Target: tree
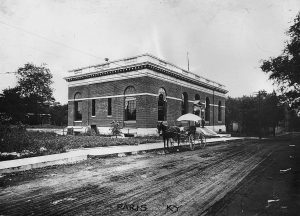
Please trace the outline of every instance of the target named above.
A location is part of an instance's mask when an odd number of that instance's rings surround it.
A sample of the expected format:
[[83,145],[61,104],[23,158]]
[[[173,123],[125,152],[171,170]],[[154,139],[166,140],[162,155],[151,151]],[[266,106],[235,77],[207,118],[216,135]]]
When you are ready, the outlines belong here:
[[268,94],[264,91],[259,91],[256,97],[249,96],[245,96],[237,98],[231,98],[229,97],[226,101],[226,126],[228,130],[230,130],[230,126],[233,122],[237,122],[239,125],[239,131],[244,134],[249,135],[257,135],[261,136],[262,131],[268,132],[271,127],[273,130],[273,136],[275,133],[275,128],[284,117],[284,113],[283,106],[279,101],[279,97],[273,92],[272,94]]
[[237,122],[239,125],[239,132],[243,133],[247,135],[256,134],[257,132],[257,127],[256,125],[258,121],[258,114],[257,103],[254,97],[244,96],[243,97],[235,98],[228,98],[226,101],[226,111],[225,115],[227,130],[228,128],[230,131],[230,126],[233,122]]
[[25,116],[26,112],[24,100],[20,95],[18,86],[14,88],[12,88],[4,89],[0,97],[0,115],[1,115],[0,119],[1,123],[11,123],[15,124],[16,123],[25,121]]
[[289,119],[290,121],[288,127],[289,125],[289,130],[292,131],[300,131],[300,119],[297,115],[296,110],[289,110]]
[[280,99],[279,98],[274,91],[272,94],[267,94],[264,99],[263,103],[262,112],[262,126],[265,128],[271,127],[273,136],[275,136],[275,130],[278,125],[280,121],[284,119],[284,108],[283,104],[280,103]]
[[240,111],[239,116],[242,128],[242,132],[243,132],[247,135],[254,135],[258,133],[259,131],[258,132],[259,126],[258,128],[259,117],[258,102],[257,104],[256,98],[249,96],[243,96],[240,100]]
[[287,34],[290,38],[286,43],[285,47],[282,54],[277,57],[264,60],[261,66],[261,70],[269,74],[269,79],[273,80],[276,85],[278,86],[280,91],[284,97],[284,100],[294,107],[298,107],[300,104],[300,11],[294,20],[294,24],[291,26],[287,32]]
[[9,119],[10,117],[12,123],[15,123],[19,121],[26,122],[26,116],[28,113],[35,118],[31,119],[27,119],[30,122],[34,124],[38,123],[38,114],[42,114],[49,113],[49,106],[54,100],[52,95],[53,91],[51,87],[52,82],[52,75],[46,65],[37,66],[31,63],[28,63],[21,67],[17,70],[17,85],[15,88],[7,89],[3,90],[0,100],[0,111],[1,115],[6,117],[0,119]]
[[51,87],[52,82],[53,83],[52,79],[53,77],[50,71],[46,66],[47,65],[43,64],[40,66],[35,66],[35,65],[31,63],[27,63],[22,67],[18,69],[17,73],[18,87],[20,88],[20,92],[21,96],[28,98],[35,98],[40,100],[40,102],[53,102],[54,100],[53,95],[52,97],[53,90]]
[[17,71],[17,86],[19,89],[20,96],[24,98],[27,113],[34,113],[34,117],[30,123],[37,124],[39,119],[38,115],[40,114],[49,113],[49,106],[54,100],[53,95],[52,97],[53,90],[50,85],[53,83],[52,78],[53,77],[49,69],[43,63],[41,66],[37,66],[31,63],[28,63],[23,66],[25,67],[20,67]]
[[240,103],[240,99],[238,98],[233,98],[229,97],[226,99],[225,120],[225,124],[228,131],[230,131],[232,126],[233,122],[241,123],[240,120],[239,115]]
[[65,126],[67,125],[68,117],[68,104],[63,105],[57,104],[55,105],[50,107],[51,121],[52,124],[55,125],[61,126]]

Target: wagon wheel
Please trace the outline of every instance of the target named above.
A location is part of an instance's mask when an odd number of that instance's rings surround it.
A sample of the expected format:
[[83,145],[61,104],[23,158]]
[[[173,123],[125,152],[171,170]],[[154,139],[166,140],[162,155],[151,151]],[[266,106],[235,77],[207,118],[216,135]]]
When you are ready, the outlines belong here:
[[195,147],[197,145],[201,145],[200,134],[198,133],[196,133],[194,137],[195,137]]
[[204,148],[206,145],[206,136],[204,134],[200,133],[199,137],[200,143],[200,148]]
[[184,146],[189,144],[189,136],[188,135],[183,133],[182,135],[181,133],[180,139],[180,143]]
[[190,150],[192,150],[193,151],[195,147],[195,136],[192,134],[190,134],[188,138],[189,142]]

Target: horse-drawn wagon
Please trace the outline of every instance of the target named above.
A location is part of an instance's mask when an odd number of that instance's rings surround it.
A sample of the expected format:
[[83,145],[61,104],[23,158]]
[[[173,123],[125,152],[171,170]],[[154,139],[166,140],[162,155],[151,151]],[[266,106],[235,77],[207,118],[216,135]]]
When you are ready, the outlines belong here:
[[192,114],[185,114],[177,119],[177,121],[184,122],[189,122],[189,126],[187,127],[167,126],[163,124],[163,122],[159,123],[157,127],[158,129],[159,134],[161,134],[163,138],[164,142],[164,151],[169,150],[174,148],[175,147],[174,143],[177,142],[179,148],[180,144],[184,146],[189,146],[190,150],[194,150],[195,146],[199,146],[203,149],[206,145],[206,138],[205,134],[200,130],[202,129],[195,127],[197,126],[190,125],[190,122],[194,122],[201,121],[201,119],[199,116]]

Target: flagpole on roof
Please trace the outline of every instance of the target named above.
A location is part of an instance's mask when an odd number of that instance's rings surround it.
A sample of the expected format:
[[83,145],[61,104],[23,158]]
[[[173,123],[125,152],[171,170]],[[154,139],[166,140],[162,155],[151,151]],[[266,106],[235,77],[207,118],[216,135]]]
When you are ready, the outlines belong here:
[[187,58],[188,68],[188,72],[189,70],[189,53],[187,51]]

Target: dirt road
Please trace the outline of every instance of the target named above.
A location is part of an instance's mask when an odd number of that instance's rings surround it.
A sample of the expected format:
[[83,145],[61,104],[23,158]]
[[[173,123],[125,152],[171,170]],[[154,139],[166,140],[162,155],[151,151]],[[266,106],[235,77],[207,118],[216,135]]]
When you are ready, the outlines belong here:
[[267,163],[268,159],[274,154],[289,148],[289,142],[276,140],[266,141],[251,140],[220,144],[193,151],[183,151],[165,155],[156,153],[150,153],[120,158],[100,159],[94,159],[74,165],[59,166],[46,169],[41,169],[3,176],[0,180],[0,215],[127,215],[191,215],[216,214],[211,208],[216,204],[221,213],[220,206],[229,205],[230,201],[220,204],[226,195],[242,184],[241,180],[249,178],[248,174],[261,164]]

